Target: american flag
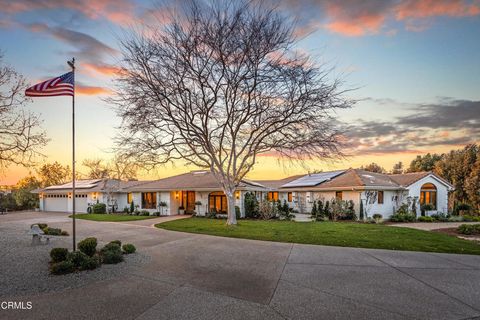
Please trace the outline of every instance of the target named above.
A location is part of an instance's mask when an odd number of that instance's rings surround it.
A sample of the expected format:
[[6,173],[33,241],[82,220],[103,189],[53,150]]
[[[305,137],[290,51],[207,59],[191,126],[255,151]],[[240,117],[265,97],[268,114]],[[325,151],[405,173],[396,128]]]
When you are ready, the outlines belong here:
[[72,71],[61,76],[42,82],[31,87],[26,90],[25,93],[26,96],[36,97],[53,96],[74,96],[74,72]]

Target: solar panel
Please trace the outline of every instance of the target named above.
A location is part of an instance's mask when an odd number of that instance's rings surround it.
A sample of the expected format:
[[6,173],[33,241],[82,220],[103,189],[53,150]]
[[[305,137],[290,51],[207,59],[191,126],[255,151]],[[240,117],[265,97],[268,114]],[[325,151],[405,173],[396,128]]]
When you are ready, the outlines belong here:
[[281,186],[282,188],[297,187],[302,187],[315,186],[331,179],[345,172],[347,170],[339,170],[337,171],[324,172],[320,173],[310,174],[289,182]]
[[[76,189],[86,189],[94,187],[101,181],[101,179],[97,179],[95,180],[81,180],[75,181],[75,185]],[[62,189],[71,189],[72,187],[72,182],[70,182],[62,185],[58,185],[50,186],[45,188],[46,190],[53,189],[57,189],[55,190]]]

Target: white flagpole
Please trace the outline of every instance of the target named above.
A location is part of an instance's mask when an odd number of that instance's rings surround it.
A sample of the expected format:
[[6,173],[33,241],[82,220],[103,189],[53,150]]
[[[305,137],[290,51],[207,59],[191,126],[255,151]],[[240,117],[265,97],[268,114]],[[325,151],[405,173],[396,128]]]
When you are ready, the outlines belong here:
[[[73,224],[72,228],[73,246],[73,251],[77,250],[76,249],[76,206],[75,204],[76,200],[75,181],[76,177],[75,164],[75,110],[75,78],[74,81],[74,93],[72,97],[72,200],[72,218]],[[73,72],[75,76],[75,58],[72,58],[72,60],[67,62],[72,69],[72,73]]]

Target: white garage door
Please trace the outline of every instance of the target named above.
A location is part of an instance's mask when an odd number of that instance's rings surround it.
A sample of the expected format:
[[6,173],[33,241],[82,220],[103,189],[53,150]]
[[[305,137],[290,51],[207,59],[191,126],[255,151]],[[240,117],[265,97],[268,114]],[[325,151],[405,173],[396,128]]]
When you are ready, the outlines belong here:
[[87,199],[87,195],[85,194],[80,194],[76,195],[76,200],[75,204],[76,208],[76,212],[86,213],[87,211],[88,206]]
[[65,194],[47,194],[44,200],[45,207],[45,211],[67,212],[68,198],[69,197]]

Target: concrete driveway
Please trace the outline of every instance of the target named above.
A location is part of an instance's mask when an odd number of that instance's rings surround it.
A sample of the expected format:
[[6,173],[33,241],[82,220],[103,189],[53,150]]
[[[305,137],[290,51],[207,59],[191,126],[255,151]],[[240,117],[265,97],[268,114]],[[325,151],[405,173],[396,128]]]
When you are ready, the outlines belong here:
[[[108,223],[77,220],[78,239],[93,235],[104,242],[116,239],[136,244],[140,255],[149,256],[144,262],[105,279],[94,279],[95,272],[80,273],[71,279],[71,287],[55,291],[38,292],[35,288],[27,288],[1,296],[0,301],[32,301],[32,310],[0,310],[0,319],[260,319],[472,319],[480,316],[480,256],[407,252],[290,244],[226,238],[173,232],[149,227],[157,221],[120,223]],[[19,213],[0,216],[0,234],[18,233],[27,229],[31,223],[44,221],[51,225],[70,230],[70,219],[63,214],[41,213]],[[8,279],[18,279],[22,271],[21,264],[15,269],[9,268],[10,258],[3,253],[1,259],[0,270],[14,270]],[[51,246],[69,246],[72,239],[53,239]],[[46,272],[47,256],[44,263],[38,263],[39,272]],[[13,290],[17,290],[14,283],[2,283]],[[3,249],[4,243],[0,243],[0,252],[10,252]]]

